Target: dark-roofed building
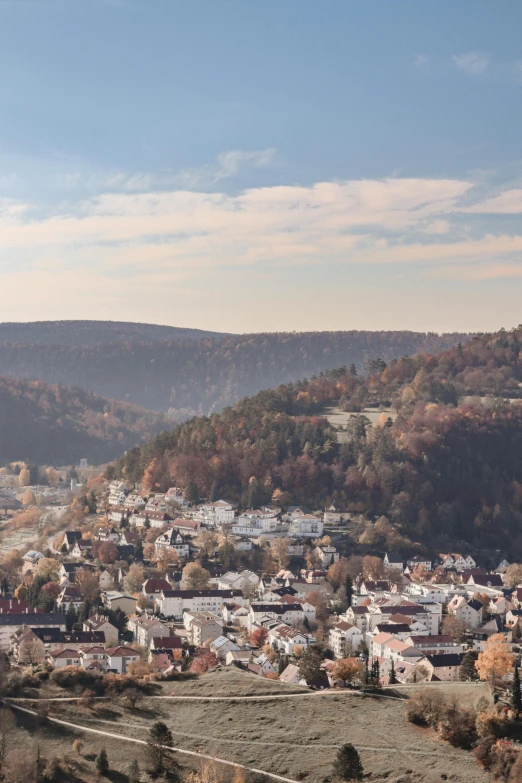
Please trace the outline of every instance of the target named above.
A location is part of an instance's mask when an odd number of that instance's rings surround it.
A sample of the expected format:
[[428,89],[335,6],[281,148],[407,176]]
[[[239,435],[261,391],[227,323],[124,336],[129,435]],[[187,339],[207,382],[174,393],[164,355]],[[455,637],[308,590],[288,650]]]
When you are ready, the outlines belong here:
[[27,613],[17,614],[0,614],[0,650],[8,650],[10,646],[11,636],[19,630],[23,626],[34,628],[46,627],[47,628],[55,628],[64,631],[66,630],[66,621],[65,614],[61,613]]
[[486,587],[498,589],[502,589],[503,585],[502,578],[500,574],[489,574],[483,575],[479,574],[477,575],[473,575],[468,579],[467,584],[470,585],[476,585],[482,587]]
[[463,658],[463,654],[437,654],[431,655],[429,654],[419,663],[427,669],[430,674],[430,679],[437,679],[441,681],[456,681],[459,677],[459,669]]
[[150,648],[152,650],[167,650],[182,649],[183,645],[183,640],[180,636],[174,635],[173,636],[153,637],[151,641]]
[[64,531],[64,537],[62,546],[64,546],[70,552],[74,547],[77,540],[81,539],[82,535],[80,531]]
[[149,601],[154,601],[164,590],[169,591],[173,588],[165,578],[148,578],[143,584],[142,591]]

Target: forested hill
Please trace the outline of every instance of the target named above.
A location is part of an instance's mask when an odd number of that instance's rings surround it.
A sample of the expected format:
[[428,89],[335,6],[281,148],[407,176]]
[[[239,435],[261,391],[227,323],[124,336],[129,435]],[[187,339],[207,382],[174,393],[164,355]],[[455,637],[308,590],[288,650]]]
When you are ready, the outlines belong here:
[[101,464],[116,458],[129,448],[152,437],[167,426],[164,417],[133,405],[103,398],[76,388],[48,385],[43,383],[0,377],[0,464],[16,460],[57,465],[77,464],[81,458],[87,458],[91,464]]
[[[453,349],[436,357],[419,357],[413,368],[408,359],[396,362],[366,381],[343,369],[301,383],[286,385],[241,401],[219,414],[190,420],[126,455],[108,473],[146,482],[147,487],[163,489],[172,484],[184,486],[204,496],[225,496],[251,506],[274,499],[279,504],[306,503],[317,510],[335,498],[343,506],[366,514],[369,521],[386,515],[387,521],[368,522],[363,534],[364,542],[376,546],[388,542],[406,549],[416,542],[441,551],[460,542],[475,547],[505,548],[522,554],[522,404],[498,399],[489,407],[479,402],[458,399],[459,390],[483,394],[500,372],[509,390],[518,376],[522,335],[519,330],[476,340],[462,348]],[[379,424],[372,426],[364,414],[354,414],[341,438],[321,414],[326,404],[340,399],[352,400],[361,388],[377,395],[392,390],[400,412],[393,423],[384,412]],[[448,383],[454,385],[457,396],[449,401],[434,400]],[[402,385],[397,379],[404,372]]]
[[18,343],[44,345],[52,345],[83,346],[134,341],[152,342],[181,339],[199,339],[203,337],[216,336],[218,333],[197,329],[128,322],[81,320],[72,320],[68,321],[10,322],[0,323],[0,343]]
[[[387,332],[349,332],[280,333],[219,336],[154,342],[141,337],[126,341],[100,342],[93,345],[57,344],[27,343],[0,342],[0,374],[81,387],[107,397],[129,401],[149,409],[166,412],[179,420],[195,414],[208,414],[257,391],[313,375],[337,366],[354,364],[362,371],[368,361],[381,358],[388,363],[394,358],[424,352],[435,353],[467,340],[470,336],[459,334],[438,335],[403,331]],[[46,342],[53,331],[41,328]],[[100,333],[107,325],[100,324]],[[80,329],[77,342],[82,339]]]

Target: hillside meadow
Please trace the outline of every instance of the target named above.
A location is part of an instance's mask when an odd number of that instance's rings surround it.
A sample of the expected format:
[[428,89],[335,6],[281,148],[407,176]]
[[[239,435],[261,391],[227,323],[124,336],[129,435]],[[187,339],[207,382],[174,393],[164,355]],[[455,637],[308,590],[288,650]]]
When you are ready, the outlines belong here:
[[[327,781],[338,746],[351,741],[360,752],[367,779],[379,783],[434,783],[446,779],[459,783],[486,783],[488,777],[477,765],[470,753],[452,748],[439,740],[433,732],[414,727],[405,720],[403,699],[365,697],[346,691],[315,693],[264,681],[236,670],[221,670],[189,682],[163,684],[163,694],[174,693],[174,698],[144,697],[132,711],[123,700],[98,701],[90,708],[74,702],[56,702],[50,705],[50,715],[80,725],[139,740],[145,739],[154,720],[164,721],[170,727],[176,748],[213,756],[297,781]],[[84,774],[93,748],[105,746],[115,773],[124,772],[130,760],[137,758],[142,765],[143,747],[80,733],[75,729],[65,729],[60,741],[58,729],[49,724],[38,729],[47,748],[49,742],[58,743],[57,750],[69,754],[75,737],[81,737],[87,742],[82,753],[74,762],[78,767],[79,780],[89,780]],[[466,685],[452,688],[459,700],[470,703],[486,693],[485,685]],[[195,757],[177,753],[178,759],[188,770],[196,765]],[[232,770],[222,767],[224,781],[230,778]],[[22,721],[27,726],[30,720],[23,716]]]

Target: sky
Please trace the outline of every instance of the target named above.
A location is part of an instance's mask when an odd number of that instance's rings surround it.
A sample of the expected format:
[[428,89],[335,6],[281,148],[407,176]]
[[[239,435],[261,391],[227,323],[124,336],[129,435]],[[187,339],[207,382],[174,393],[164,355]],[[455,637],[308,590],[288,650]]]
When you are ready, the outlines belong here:
[[435,3],[403,0],[59,0],[0,0],[0,319],[6,321],[89,319],[140,321],[231,332],[367,329],[410,329],[424,331],[489,331],[522,323],[522,3],[518,0],[439,0]]

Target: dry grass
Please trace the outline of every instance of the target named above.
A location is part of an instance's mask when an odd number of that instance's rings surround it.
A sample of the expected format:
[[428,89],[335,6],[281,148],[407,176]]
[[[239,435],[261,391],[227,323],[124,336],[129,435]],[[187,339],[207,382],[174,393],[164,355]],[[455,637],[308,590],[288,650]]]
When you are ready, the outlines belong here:
[[[350,741],[359,749],[368,779],[376,783],[434,783],[446,778],[456,783],[485,783],[488,779],[467,752],[454,749],[438,740],[433,732],[416,728],[405,720],[403,700],[363,698],[348,692],[331,693],[285,700],[247,701],[181,701],[149,698],[142,701],[136,711],[130,711],[125,704],[98,702],[95,711],[67,703],[53,705],[53,715],[92,727],[143,740],[153,720],[164,720],[172,730],[175,744],[180,748],[206,753],[298,780],[321,781],[330,774],[337,747]],[[299,693],[302,689],[262,680],[233,669],[226,669],[186,683],[168,683],[164,690],[182,696],[236,696]],[[134,757],[132,745],[111,749],[116,743],[110,741],[105,746],[115,765],[120,753],[124,767]],[[478,699],[480,687],[453,689],[466,702]],[[180,755],[180,760],[190,767],[191,759]],[[94,742],[88,735],[83,735],[87,743]],[[137,746],[134,756],[142,753]],[[66,744],[71,748],[72,736]]]

